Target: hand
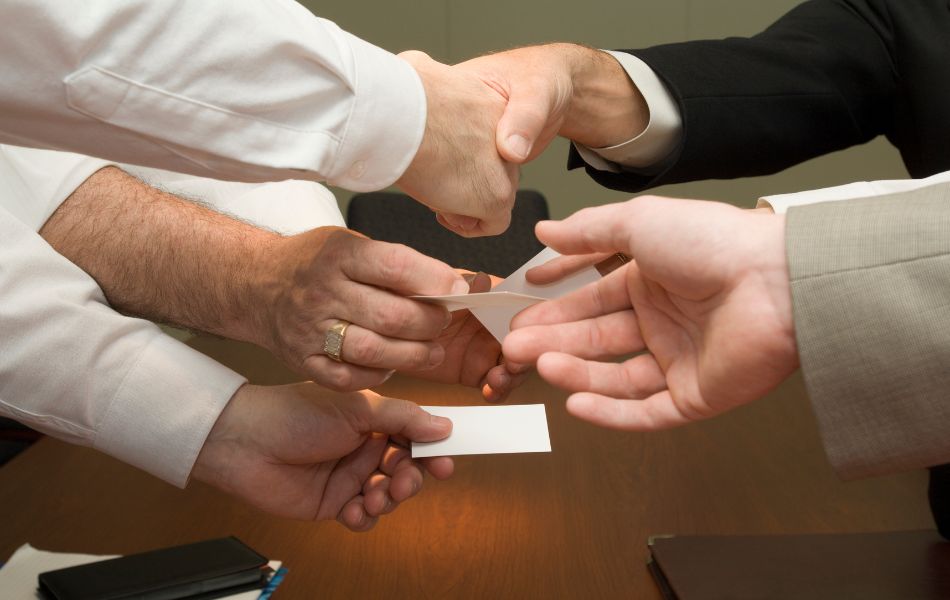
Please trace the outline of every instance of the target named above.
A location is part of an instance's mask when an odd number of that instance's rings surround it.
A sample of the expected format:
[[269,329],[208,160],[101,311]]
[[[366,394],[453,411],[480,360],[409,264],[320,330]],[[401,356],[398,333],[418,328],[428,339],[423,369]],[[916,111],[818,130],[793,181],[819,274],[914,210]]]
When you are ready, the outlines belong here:
[[[486,402],[502,402],[510,391],[522,383],[526,376],[527,366],[506,362],[501,352],[501,345],[467,309],[452,312],[452,322],[435,341],[445,349],[445,359],[438,367],[409,373],[413,376],[441,383],[458,383],[472,387],[480,387]],[[471,293],[488,292],[493,285],[493,278],[483,273],[469,274]]]
[[314,520],[335,519],[354,531],[371,530],[380,516],[390,512],[421,489],[424,467],[439,480],[449,477],[454,469],[452,459],[443,457],[415,461],[410,458],[408,441],[435,441],[447,437],[452,429],[450,420],[432,416],[411,402],[382,397],[369,391],[346,394],[327,392],[310,383],[271,387],[243,386],[233,397],[210,432],[193,469],[192,475],[273,514],[299,519]]
[[631,139],[643,131],[649,119],[649,112],[644,99],[618,62],[608,53],[578,45],[560,43],[522,48],[484,56],[456,65],[456,69],[476,76],[489,88],[495,90],[507,100],[505,111],[497,125],[496,142],[499,153],[507,160],[519,164],[533,159],[545,149],[556,134],[591,147],[607,147]]
[[[631,430],[656,430],[707,418],[764,396],[798,367],[784,241],[784,216],[742,210],[719,203],[640,197],[621,204],[585,209],[561,222],[543,222],[536,227],[539,239],[562,253],[625,252],[635,260],[573,294],[526,309],[513,320],[514,331],[505,339],[504,355],[519,362],[537,361],[538,371],[547,381],[576,393],[568,399],[567,409],[577,416],[603,426]],[[645,351],[619,364],[598,362],[597,359]]]
[[[231,337],[253,341],[270,350],[296,371],[322,385],[338,391],[350,391],[379,385],[396,370],[419,371],[437,366],[445,360],[446,352],[436,339],[451,322],[451,315],[442,307],[405,298],[410,295],[467,293],[469,286],[453,268],[404,246],[369,240],[352,231],[325,226],[299,235],[271,241],[259,261],[246,267],[261,269],[253,289],[257,297],[245,325],[252,330]],[[335,362],[323,353],[326,332],[338,319],[351,322],[345,333],[342,355],[344,362]]]
[[471,75],[457,71],[433,60],[423,53],[411,50],[398,55],[415,68],[423,82],[427,99],[427,122],[421,146],[409,167],[396,184],[406,193],[436,211],[442,225],[462,236],[498,235],[507,229],[519,178],[518,167],[502,160],[495,146],[495,127],[504,109],[505,99]]

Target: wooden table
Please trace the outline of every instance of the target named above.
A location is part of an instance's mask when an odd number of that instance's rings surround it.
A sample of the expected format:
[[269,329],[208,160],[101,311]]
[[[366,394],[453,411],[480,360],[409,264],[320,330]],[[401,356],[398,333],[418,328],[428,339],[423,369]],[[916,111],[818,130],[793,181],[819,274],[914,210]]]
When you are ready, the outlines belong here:
[[[849,483],[838,482],[825,460],[801,382],[796,376],[764,401],[715,420],[659,434],[630,434],[599,429],[570,417],[563,408],[564,394],[533,377],[510,402],[547,404],[553,453],[459,457],[455,477],[445,482],[428,481],[421,494],[366,534],[351,534],[335,523],[311,523],[272,518],[199,483],[181,491],[96,452],[45,439],[0,470],[0,561],[25,541],[48,550],[96,553],[126,553],[232,534],[269,557],[283,559],[291,571],[276,596],[280,600],[299,598],[660,598],[646,568],[646,541],[650,534],[846,532],[933,528],[925,500],[926,475],[922,471]],[[431,404],[478,404],[480,399],[475,391],[396,378],[381,391]],[[267,379],[269,370],[258,366],[257,380]]]

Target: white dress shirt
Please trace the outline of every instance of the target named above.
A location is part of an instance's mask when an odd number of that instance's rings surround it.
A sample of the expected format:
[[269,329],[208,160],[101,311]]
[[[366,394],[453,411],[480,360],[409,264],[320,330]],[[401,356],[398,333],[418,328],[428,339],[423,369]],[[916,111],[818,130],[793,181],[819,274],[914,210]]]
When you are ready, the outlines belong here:
[[[421,142],[426,118],[425,94],[416,72],[404,61],[345,32],[290,0],[233,3],[222,0],[111,1],[11,0],[0,3],[0,19],[8,25],[0,39],[0,142],[21,146],[53,148],[169,170],[244,181],[325,180],[358,192],[378,189],[393,183],[406,170]],[[243,378],[162,334],[153,324],[115,314],[92,278],[54,252],[35,232],[70,192],[104,163],[82,156],[64,156],[47,161],[7,148],[0,160],[0,411],[69,441],[91,445],[182,486],[209,429]],[[328,194],[311,185],[293,181],[279,195],[261,187],[248,188],[243,207],[253,207],[252,220],[269,213],[256,200],[288,206],[287,195]],[[243,210],[231,187],[169,176],[165,188],[203,189],[206,200],[227,199],[229,213]],[[281,219],[271,227],[287,233],[328,215],[320,207],[313,214]],[[137,173],[151,180],[159,172],[142,170]],[[328,220],[342,225],[338,213]]]
[[[74,443],[91,446],[182,487],[212,425],[245,378],[170,337],[149,321],[122,316],[111,309],[94,279],[57,253],[36,232],[54,211],[90,175],[110,162],[68,153],[0,145],[0,413],[44,432]],[[242,219],[288,235],[322,225],[344,225],[333,195],[317,183],[302,181],[261,184],[230,183],[150,169],[118,165],[164,189],[196,199]]]
[[92,0],[84,3],[58,0],[8,0],[0,3],[0,21],[6,24],[0,40],[0,143],[65,150],[122,162],[238,181],[271,181],[285,179],[325,180],[357,192],[384,188],[398,179],[409,165],[421,142],[426,118],[426,100],[420,78],[408,63],[347,33],[290,0],[232,2],[225,0]]

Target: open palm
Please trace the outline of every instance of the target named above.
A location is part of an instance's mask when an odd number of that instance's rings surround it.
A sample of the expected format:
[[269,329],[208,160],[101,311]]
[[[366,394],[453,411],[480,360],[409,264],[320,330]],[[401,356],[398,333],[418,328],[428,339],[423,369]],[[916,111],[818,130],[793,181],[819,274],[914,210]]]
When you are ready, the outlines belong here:
[[[561,223],[546,223],[537,231],[542,240],[563,253],[626,252],[636,260],[595,283],[561,299],[534,306],[517,317],[505,345],[505,355],[520,362],[536,361],[543,378],[574,393],[567,404],[573,414],[601,425],[625,429],[649,430],[669,427],[714,415],[763,396],[798,366],[780,217],[753,213],[714,203],[643,197],[629,202],[582,211]],[[632,354],[639,353],[620,363],[602,362],[598,359]]]

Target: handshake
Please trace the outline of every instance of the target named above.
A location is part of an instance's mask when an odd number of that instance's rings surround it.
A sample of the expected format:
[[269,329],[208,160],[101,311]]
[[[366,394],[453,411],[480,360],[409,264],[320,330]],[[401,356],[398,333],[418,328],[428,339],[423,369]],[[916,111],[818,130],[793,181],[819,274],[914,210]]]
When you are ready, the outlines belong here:
[[410,166],[397,183],[402,190],[437,213],[438,222],[461,236],[498,235],[507,229],[519,179],[518,166],[539,156],[557,134],[593,148],[612,146],[634,138],[645,128],[650,115],[643,98],[616,59],[607,53],[573,44],[550,44],[482,56],[454,66],[444,65],[415,50],[399,54],[417,70],[425,89],[428,108],[426,127],[420,148]]

